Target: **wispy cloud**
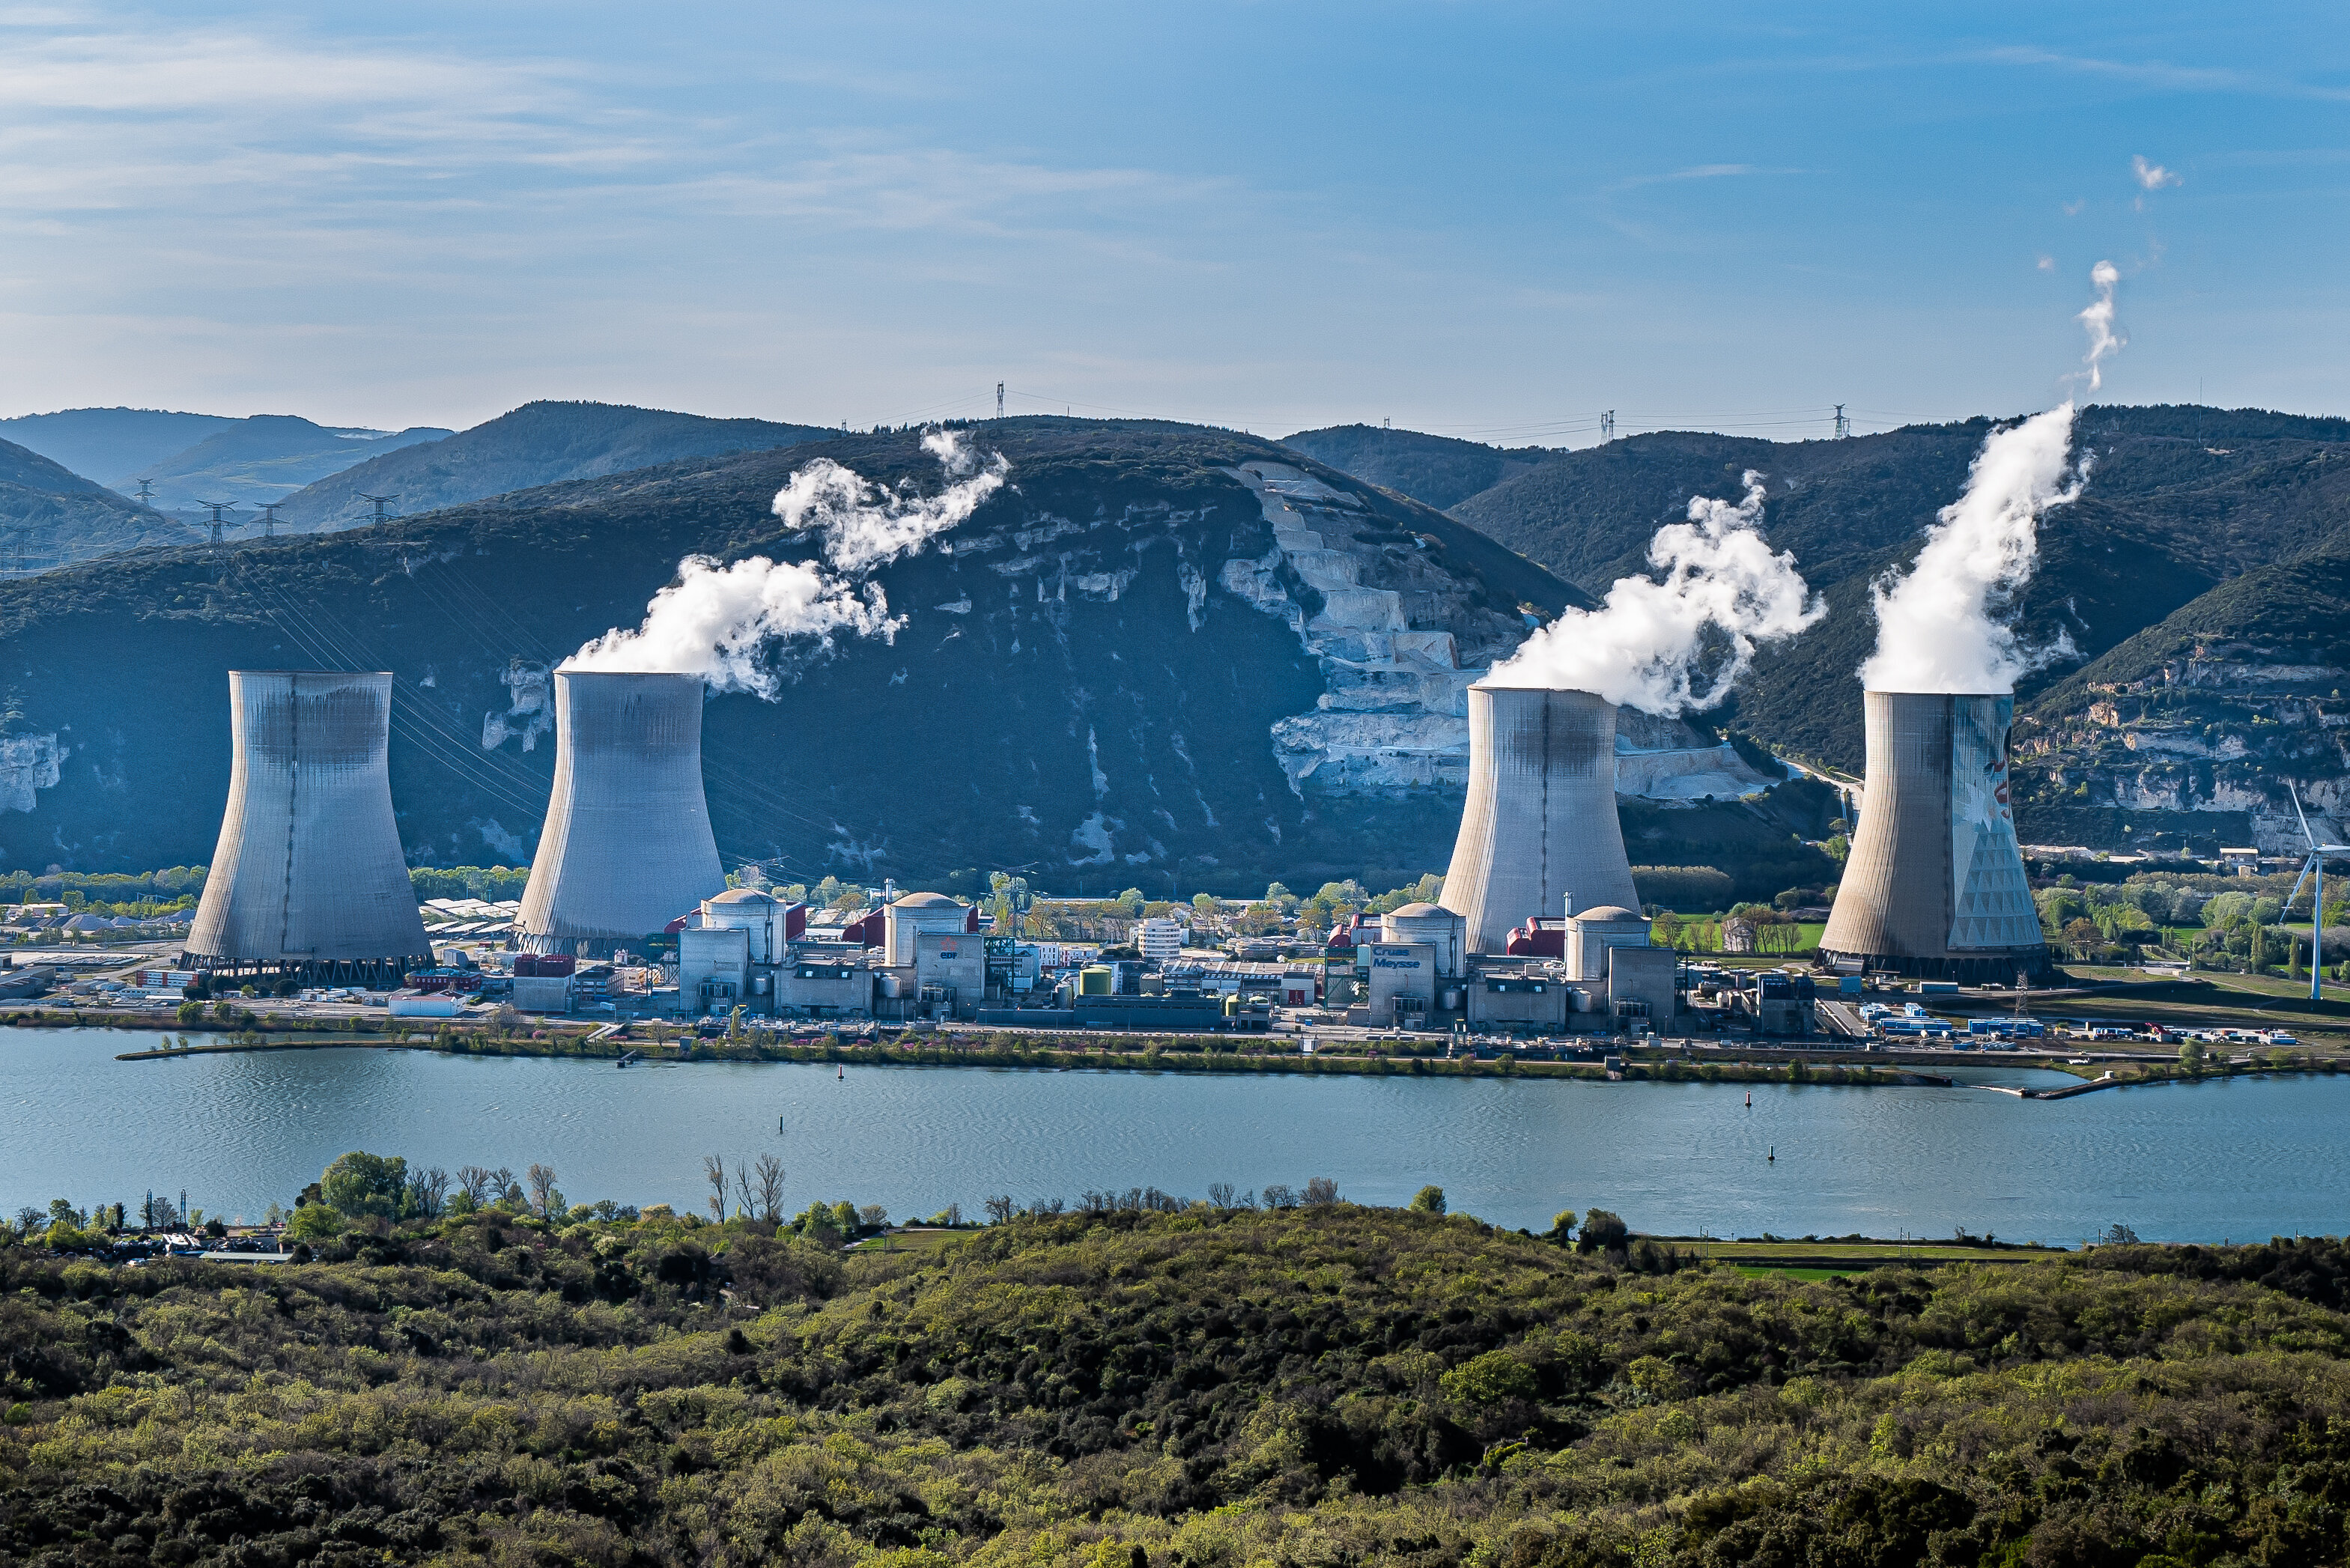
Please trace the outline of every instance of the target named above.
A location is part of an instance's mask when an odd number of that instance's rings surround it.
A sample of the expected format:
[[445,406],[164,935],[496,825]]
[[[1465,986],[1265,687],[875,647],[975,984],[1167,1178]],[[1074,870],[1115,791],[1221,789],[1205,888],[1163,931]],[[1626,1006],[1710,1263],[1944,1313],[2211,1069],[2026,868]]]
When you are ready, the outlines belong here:
[[2168,90],[2196,92],[2219,92],[2336,102],[2350,101],[2350,88],[2295,80],[2290,78],[2220,67],[2182,67],[2161,61],[2115,60],[2023,47],[1988,49],[1972,57],[2004,64],[2043,67],[2085,75],[2106,78]]
[[1694,165],[1657,174],[1628,177],[1605,187],[1609,193],[1658,185],[1695,181],[1752,177],[1778,177],[1803,174],[1810,171],[1795,167],[1773,167],[1744,163],[1721,162]]
[[2169,186],[2176,186],[2183,183],[2180,176],[2160,165],[2152,163],[2142,155],[2134,155],[2131,161],[2133,176],[2143,190],[2152,192]]

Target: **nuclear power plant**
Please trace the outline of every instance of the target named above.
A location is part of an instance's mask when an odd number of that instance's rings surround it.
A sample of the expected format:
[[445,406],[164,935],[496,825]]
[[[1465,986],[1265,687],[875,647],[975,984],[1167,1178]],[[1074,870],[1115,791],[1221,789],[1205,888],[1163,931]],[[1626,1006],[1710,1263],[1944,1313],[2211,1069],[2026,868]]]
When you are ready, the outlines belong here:
[[601,957],[660,931],[725,886],[704,797],[701,762],[703,681],[687,674],[559,671],[554,676],[556,756],[551,799],[517,922],[519,945],[528,951]]
[[229,978],[296,980],[305,984],[399,984],[409,967],[432,961],[391,806],[387,762],[391,675],[388,672],[230,671],[233,757],[229,795],[220,836],[182,960],[183,967]]
[[1623,843],[1616,801],[1616,707],[1596,695],[1583,691],[1476,684],[1469,687],[1470,773],[1461,825],[1444,883],[1441,905],[1464,918],[1469,951],[1501,954],[1520,925],[1540,918],[1557,919],[1583,907],[1611,906],[1638,909],[1638,903]]
[[2017,841],[2008,788],[2008,745],[2014,708],[2012,695],[1871,692],[1866,692],[1866,781],[1860,820],[1821,946],[1823,962],[1922,978],[1977,982],[2012,981],[2019,971],[2035,977],[2047,968],[2047,953]]

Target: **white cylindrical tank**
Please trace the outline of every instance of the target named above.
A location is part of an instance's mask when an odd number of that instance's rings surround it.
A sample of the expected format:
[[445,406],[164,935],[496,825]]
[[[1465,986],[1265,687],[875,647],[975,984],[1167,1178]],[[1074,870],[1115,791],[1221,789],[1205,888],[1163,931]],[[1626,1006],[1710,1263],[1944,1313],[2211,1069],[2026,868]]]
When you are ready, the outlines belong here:
[[2018,846],[2008,788],[2008,747],[2014,704],[2010,694],[1935,694],[1865,692],[1866,778],[1864,808],[1821,944],[1824,959],[1927,978],[2002,981],[2046,969],[2046,949]]
[[599,956],[661,930],[725,883],[705,804],[700,754],[703,685],[698,675],[559,670],[556,675],[556,765],[549,807],[517,923],[521,944],[529,950]]
[[230,671],[234,765],[221,834],[185,950],[205,968],[248,963],[373,966],[396,983],[396,971],[412,960],[429,961],[431,952],[400,844],[389,786],[387,756],[391,678],[389,672]]
[[1512,930],[1533,916],[1559,917],[1570,894],[1578,908],[1597,903],[1638,908],[1617,814],[1615,785],[1615,706],[1590,692],[1479,685],[1468,688],[1471,768],[1462,822],[1442,892],[1441,905],[1465,918],[1468,950],[1475,953],[1501,953]]

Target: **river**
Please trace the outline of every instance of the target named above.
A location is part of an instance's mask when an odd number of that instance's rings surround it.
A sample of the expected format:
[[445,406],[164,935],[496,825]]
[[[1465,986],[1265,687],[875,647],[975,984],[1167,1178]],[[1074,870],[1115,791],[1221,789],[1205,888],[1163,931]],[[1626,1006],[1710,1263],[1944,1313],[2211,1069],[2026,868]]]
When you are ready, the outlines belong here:
[[[1399,1205],[1425,1183],[1443,1186],[1456,1212],[1540,1231],[1559,1209],[1611,1208],[1638,1230],[1671,1234],[1949,1236],[1957,1229],[2070,1245],[2116,1221],[2152,1240],[2240,1240],[2345,1231],[2350,1077],[2227,1080],[2030,1102],[1975,1086],[1869,1088],[1775,1085],[1738,1085],[1181,1075],[972,1068],[850,1068],[785,1064],[610,1064],[359,1048],[203,1054],[172,1061],[115,1062],[115,1052],[152,1045],[151,1033],[0,1028],[0,1204],[139,1202],[150,1189],[215,1213],[257,1219],[272,1199],[287,1205],[336,1154],[360,1148],[441,1167],[552,1165],[568,1199],[702,1208],[702,1156],[782,1158],[795,1209],[815,1199],[884,1205],[893,1217],[927,1216],[952,1200],[972,1214],[991,1193],[1027,1201],[1151,1185],[1191,1198],[1220,1180],[1248,1189],[1326,1176],[1356,1200]],[[2069,1083],[2049,1071],[1989,1066],[1964,1071],[1976,1083]]]

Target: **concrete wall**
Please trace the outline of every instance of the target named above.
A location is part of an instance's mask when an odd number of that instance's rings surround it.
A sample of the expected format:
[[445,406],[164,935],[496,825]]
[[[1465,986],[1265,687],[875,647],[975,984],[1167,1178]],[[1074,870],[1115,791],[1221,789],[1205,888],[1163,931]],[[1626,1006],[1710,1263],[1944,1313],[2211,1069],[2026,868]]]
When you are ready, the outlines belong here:
[[1566,922],[1564,957],[1570,976],[1575,980],[1604,982],[1607,978],[1610,950],[1620,948],[1646,948],[1651,945],[1651,926],[1647,920],[1605,921],[1574,917]]
[[923,932],[914,939],[914,961],[917,999],[921,986],[943,985],[954,988],[954,1012],[956,1017],[972,1017],[985,995],[985,965],[983,937],[958,932]]
[[1564,981],[1539,976],[1484,974],[1468,983],[1465,1002],[1468,1020],[1472,1029],[1492,1028],[1546,1033],[1563,1032],[1567,1026],[1574,989]]
[[233,758],[229,798],[207,882],[188,940],[188,952],[211,958],[264,961],[422,957],[430,951],[401,847],[389,787],[387,756],[391,677],[388,672],[230,671]]
[[[753,1006],[749,982],[752,932],[743,929],[691,928],[680,931],[679,985],[681,1008],[690,1015],[727,1012],[735,1004]],[[723,988],[716,996],[708,993],[714,988]]]
[[1440,903],[1465,917],[1471,952],[1501,953],[1511,930],[1531,916],[1560,914],[1570,891],[1578,908],[1605,904],[1639,908],[1617,816],[1615,788],[1615,708],[1588,692],[1476,686],[1468,690],[1471,769],[1461,823]]
[[688,675],[562,671],[556,674],[556,763],[549,809],[517,923],[524,947],[536,951],[580,951],[601,956],[662,929],[725,887],[703,794],[700,753],[703,683]]
[[511,1003],[517,1011],[536,1013],[560,1013],[569,1012],[571,983],[569,976],[515,976],[512,981]]
[[1617,1002],[1635,1002],[1647,1003],[1648,1021],[1660,1029],[1669,1024],[1675,1015],[1677,956],[1673,949],[1620,946],[1608,949],[1607,982],[1609,1017],[1614,1018]]
[[1367,985],[1367,1002],[1372,1024],[1387,1027],[1399,1021],[1396,1002],[1400,997],[1415,997],[1426,1004],[1421,1008],[1403,1012],[1401,1022],[1423,1023],[1439,1003],[1435,947],[1423,943],[1393,944],[1373,943],[1367,946],[1364,959]]

